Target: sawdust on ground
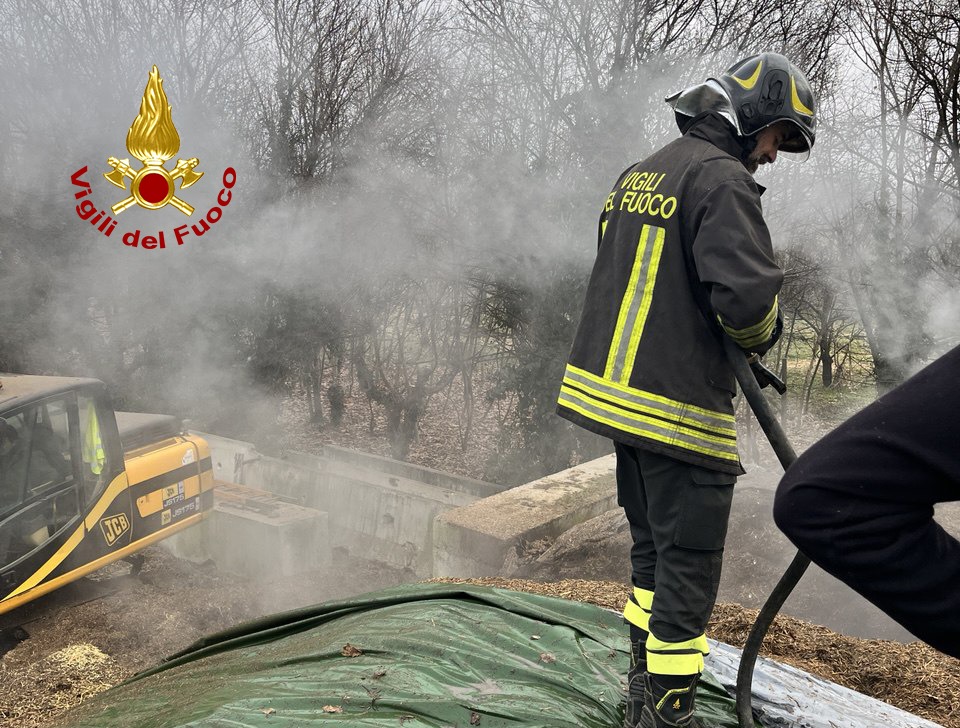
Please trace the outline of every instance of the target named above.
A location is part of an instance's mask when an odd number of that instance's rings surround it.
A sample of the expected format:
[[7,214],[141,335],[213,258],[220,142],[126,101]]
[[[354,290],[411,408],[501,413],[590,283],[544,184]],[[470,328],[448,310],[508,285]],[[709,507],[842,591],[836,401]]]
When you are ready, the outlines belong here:
[[[144,573],[132,584],[111,595],[60,609],[47,609],[42,617],[26,625],[32,636],[0,659],[0,725],[21,728],[52,728],[66,710],[180,649],[202,635],[278,609],[352,595],[412,579],[412,574],[380,573],[370,565],[343,562],[335,573],[316,575],[325,593],[298,593],[294,601],[278,592],[278,585],[258,585],[220,573],[206,565],[190,565],[155,547],[147,550]],[[920,643],[907,644],[847,637],[783,615],[777,618],[766,639],[764,654],[879,699],[950,728],[960,728],[960,663]],[[555,596],[619,610],[629,593],[627,584],[609,581],[565,580],[550,582],[495,578],[463,580],[443,579]],[[733,604],[718,604],[707,632],[712,638],[741,647],[757,613]]]
[[139,576],[129,575],[130,565],[121,561],[3,616],[16,618],[30,636],[0,657],[0,728],[53,728],[68,709],[162,660],[204,636],[263,615],[325,601],[352,597],[360,593],[415,579],[409,575],[373,562],[335,555],[329,568],[263,584],[217,570],[212,563],[195,564],[175,557],[158,545],[143,550],[144,564]]
[[[944,655],[920,642],[905,644],[881,640],[868,640],[844,636],[823,627],[782,615],[776,618],[765,639],[762,654],[875,698],[949,728],[960,728],[960,661]],[[568,580],[548,582],[498,578],[438,579],[433,581],[474,584],[528,592],[585,602],[617,610],[621,609],[630,592],[626,584],[604,581]],[[734,604],[717,604],[707,630],[709,637],[741,648],[759,612]]]
[[86,643],[77,643],[55,651],[20,670],[2,670],[3,686],[8,695],[31,696],[31,700],[23,700],[18,707],[3,710],[4,725],[17,726],[39,725],[47,718],[58,715],[88,698],[118,683],[127,676],[127,671],[111,657],[92,644]]

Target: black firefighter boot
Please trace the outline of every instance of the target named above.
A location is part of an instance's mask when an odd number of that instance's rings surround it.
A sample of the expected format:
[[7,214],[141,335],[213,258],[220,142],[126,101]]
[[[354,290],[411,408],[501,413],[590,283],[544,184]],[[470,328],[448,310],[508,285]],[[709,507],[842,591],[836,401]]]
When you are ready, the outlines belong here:
[[705,728],[702,723],[693,717],[697,685],[699,680],[699,674],[682,676],[662,675],[652,675],[648,673],[644,675],[646,698],[639,725],[640,728]]
[[638,728],[646,694],[644,676],[647,664],[646,655],[646,641],[648,633],[644,630],[630,623],[631,647],[631,660],[627,678],[626,709],[625,713],[624,728]]

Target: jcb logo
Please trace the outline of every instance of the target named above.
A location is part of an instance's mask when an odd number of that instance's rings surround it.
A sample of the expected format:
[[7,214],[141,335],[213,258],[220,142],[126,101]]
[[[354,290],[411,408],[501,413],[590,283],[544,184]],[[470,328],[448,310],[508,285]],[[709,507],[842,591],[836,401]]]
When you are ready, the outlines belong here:
[[122,513],[116,515],[103,518],[100,522],[101,529],[108,545],[112,546],[121,536],[129,530],[130,525],[126,514]]

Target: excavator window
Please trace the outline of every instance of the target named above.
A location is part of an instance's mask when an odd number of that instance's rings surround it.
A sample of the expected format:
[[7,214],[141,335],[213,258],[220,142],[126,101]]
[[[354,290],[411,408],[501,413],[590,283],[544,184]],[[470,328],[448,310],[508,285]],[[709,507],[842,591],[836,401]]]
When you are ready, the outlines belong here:
[[[36,412],[31,410],[0,418],[0,517],[19,505],[22,500],[27,461],[29,457],[29,438]],[[30,419],[28,427],[27,420],[28,414]]]
[[105,441],[106,435],[101,428],[102,415],[99,411],[94,396],[88,394],[80,393],[78,397],[81,452],[82,459],[81,476],[82,500],[85,505],[91,503],[106,486],[112,472],[109,449]]
[[79,515],[78,472],[79,450],[79,421],[75,394],[69,393],[28,405],[18,411],[4,414],[0,419],[0,571],[47,542]]

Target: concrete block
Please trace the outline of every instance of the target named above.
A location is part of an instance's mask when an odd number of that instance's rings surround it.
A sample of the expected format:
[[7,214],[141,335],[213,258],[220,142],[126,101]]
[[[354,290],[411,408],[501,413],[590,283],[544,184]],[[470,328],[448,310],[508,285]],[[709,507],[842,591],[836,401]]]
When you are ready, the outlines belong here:
[[212,557],[219,569],[247,577],[268,579],[279,576],[290,576],[322,568],[330,563],[330,549],[317,534],[324,529],[319,525],[326,522],[326,515],[315,511],[309,515],[301,513],[278,524],[276,519],[238,511],[227,503],[216,506],[217,512],[211,520],[217,546],[213,549]]
[[476,577],[498,575],[508,553],[522,543],[547,537],[555,538],[571,527],[616,507],[615,455],[611,454],[512,489],[439,514],[433,524],[433,564],[435,576]]
[[286,502],[267,492],[231,484],[218,484],[215,493],[215,505],[210,517],[205,523],[208,529],[207,542],[210,556],[221,570],[267,580],[279,576],[289,576],[322,568],[330,564],[330,548],[327,537],[329,530],[327,513]]
[[210,560],[210,527],[208,521],[212,515],[208,515],[204,521],[191,527],[173,534],[160,541],[159,545],[178,558],[197,563],[203,563]]

